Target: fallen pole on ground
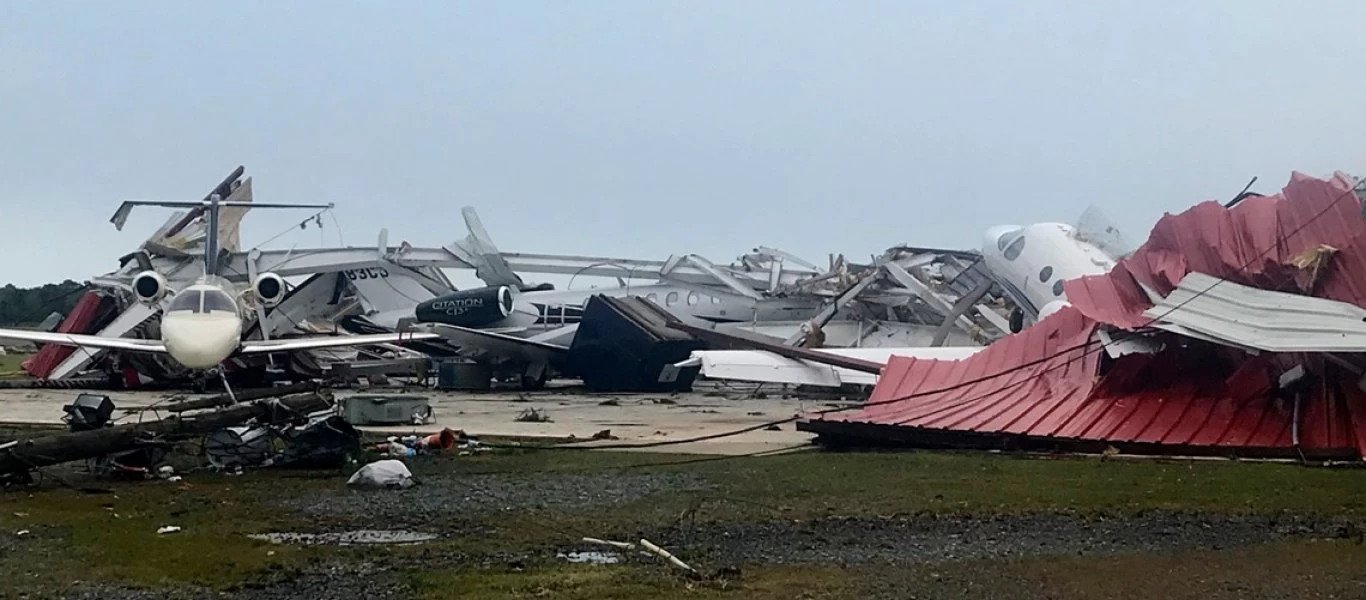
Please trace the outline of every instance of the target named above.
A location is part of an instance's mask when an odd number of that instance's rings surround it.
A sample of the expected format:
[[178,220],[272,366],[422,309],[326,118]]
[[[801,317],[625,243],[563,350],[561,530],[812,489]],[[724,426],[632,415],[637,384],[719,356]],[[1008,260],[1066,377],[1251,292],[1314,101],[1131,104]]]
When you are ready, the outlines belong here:
[[[200,399],[177,402],[158,407],[139,407],[127,410],[130,412],[137,411],[161,411],[175,413],[234,405],[234,397],[226,393]],[[236,403],[242,403],[283,396],[311,392],[320,388],[319,384],[311,382],[305,382],[277,388],[264,388],[247,390],[236,392]]]
[[220,429],[241,424],[255,418],[280,421],[325,409],[333,404],[330,392],[322,390],[232,406],[221,410],[188,417],[173,417],[158,421],[62,434],[17,441],[0,450],[0,475],[26,472],[33,469],[73,461],[93,458],[138,447],[140,443],[150,440],[176,440],[207,434]]

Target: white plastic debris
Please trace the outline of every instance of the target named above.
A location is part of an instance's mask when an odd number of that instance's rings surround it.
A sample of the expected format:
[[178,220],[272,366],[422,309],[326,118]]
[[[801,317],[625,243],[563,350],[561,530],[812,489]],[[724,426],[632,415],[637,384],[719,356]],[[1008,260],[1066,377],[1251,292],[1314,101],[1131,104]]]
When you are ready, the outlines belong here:
[[377,461],[364,466],[351,476],[347,483],[348,486],[389,487],[394,488],[407,488],[415,485],[412,474],[406,465],[401,461],[389,459]]
[[163,535],[182,531],[182,528],[177,526],[163,526],[157,530],[157,534]]
[[30,534],[30,530],[21,530],[15,533],[15,535],[19,537],[22,537],[27,535]]

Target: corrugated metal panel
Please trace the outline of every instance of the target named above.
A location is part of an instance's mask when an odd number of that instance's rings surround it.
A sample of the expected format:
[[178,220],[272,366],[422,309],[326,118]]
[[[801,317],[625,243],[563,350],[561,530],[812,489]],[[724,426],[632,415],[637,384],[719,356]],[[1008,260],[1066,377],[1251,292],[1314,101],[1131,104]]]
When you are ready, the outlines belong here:
[[[1059,429],[1088,392],[1099,352],[1086,353],[1081,347],[1090,337],[1095,325],[1076,310],[1064,309],[1022,332],[1003,338],[970,358],[956,361],[891,357],[865,409],[852,413],[834,413],[828,419],[949,429],[1017,433],[1049,432]],[[1074,349],[1024,369],[1021,365],[1070,348]],[[952,391],[910,398],[910,396],[961,384]],[[1006,375],[984,379],[1002,373]]]
[[[87,291],[75,305],[72,310],[55,331],[62,333],[73,333],[82,334],[91,333],[106,298],[95,291]],[[75,347],[52,344],[47,344],[35,355],[20,366],[33,377],[46,378],[52,373],[53,369],[76,351]]]
[[[1141,286],[1146,286],[1162,297],[1172,292],[1188,273],[1197,272],[1266,290],[1306,293],[1366,307],[1366,250],[1361,245],[1366,223],[1361,217],[1361,202],[1352,191],[1353,183],[1342,174],[1325,181],[1296,172],[1279,195],[1249,198],[1229,209],[1214,201],[1199,204],[1178,215],[1165,215],[1154,227],[1147,242],[1108,273],[1065,282],[1067,299],[1091,319],[1126,328],[1142,327],[1149,321],[1142,313],[1152,306]],[[1307,272],[1290,264],[1294,257],[1323,243],[1340,250],[1315,282]]]
[[1293,355],[1246,356],[1210,346],[1170,348],[1156,355],[1132,354],[1117,358],[1102,377],[1096,377],[1102,352],[1089,341],[1096,324],[1076,310],[1068,307],[1032,327],[1004,339],[969,359],[948,361],[892,357],[866,407],[856,412],[827,414],[802,425],[803,429],[820,433],[849,423],[900,429],[902,439],[917,433],[934,433],[939,440],[956,436],[967,446],[1000,447],[1005,439],[1020,438],[1141,446],[1178,452],[1212,449],[1244,454],[1295,456],[1301,451],[1315,455],[1360,456],[1366,453],[1366,395],[1353,384],[1355,377],[1321,361],[1302,359],[1317,376],[1300,401],[1299,446],[1294,445],[1294,401],[1276,396],[1276,377]]
[[1190,273],[1171,294],[1144,313],[1145,317],[1176,325],[1222,341],[1271,352],[1366,352],[1366,310],[1354,305],[1333,300],[1257,289],[1198,273]]

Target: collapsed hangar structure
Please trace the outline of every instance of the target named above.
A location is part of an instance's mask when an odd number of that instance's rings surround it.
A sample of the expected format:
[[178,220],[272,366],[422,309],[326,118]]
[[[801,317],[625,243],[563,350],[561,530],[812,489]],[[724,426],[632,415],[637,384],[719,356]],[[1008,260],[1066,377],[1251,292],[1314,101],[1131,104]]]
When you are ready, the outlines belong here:
[[892,357],[869,400],[857,411],[813,414],[797,425],[826,444],[889,445],[936,448],[1029,449],[1150,454],[1209,455],[1358,461],[1366,457],[1366,219],[1363,214],[1366,186],[1344,173],[1324,180],[1297,173],[1279,194],[1242,196],[1227,204],[1211,201],[1159,220],[1146,242],[1107,273],[1066,281],[1067,307],[963,360],[944,360]]
[[[535,370],[544,382],[547,364],[532,350],[550,348],[553,356],[568,352],[593,298],[639,296],[691,325],[803,347],[876,347],[981,346],[1007,335],[1014,306],[995,284],[975,252],[897,246],[861,265],[833,255],[824,269],[780,250],[761,247],[724,266],[693,254],[676,255],[662,261],[603,257],[502,252],[495,246],[471,207],[463,211],[468,237],[444,246],[390,245],[383,230],[374,246],[297,249],[242,248],[239,234],[249,207],[224,209],[219,224],[221,276],[240,284],[256,280],[259,273],[275,273],[286,289],[278,303],[252,306],[243,335],[245,339],[276,339],[304,333],[345,335],[413,325],[424,303],[507,287],[517,306],[488,322],[435,323],[456,333],[446,341],[290,353],[287,358],[234,358],[224,368],[230,377],[248,384],[272,377],[313,378],[341,371],[344,364],[468,360],[489,364],[492,373],[516,377]],[[155,338],[167,299],[138,299],[139,277],[155,277],[170,290],[180,289],[202,274],[201,254],[208,223],[198,209],[175,213],[142,244],[118,260],[118,269],[91,279],[90,288],[54,330],[110,337]],[[126,386],[183,381],[190,375],[163,357],[47,345],[22,366],[28,374],[49,382],[110,375]],[[617,281],[617,287],[577,291],[524,282],[523,277],[540,275],[606,278]],[[210,192],[229,202],[252,202],[253,183],[240,166]],[[470,270],[489,287],[478,290],[457,290],[442,269]],[[582,360],[549,364],[558,375],[580,375],[571,371],[593,368]],[[293,225],[323,224],[321,212]],[[518,311],[531,315],[529,320],[507,321]]]

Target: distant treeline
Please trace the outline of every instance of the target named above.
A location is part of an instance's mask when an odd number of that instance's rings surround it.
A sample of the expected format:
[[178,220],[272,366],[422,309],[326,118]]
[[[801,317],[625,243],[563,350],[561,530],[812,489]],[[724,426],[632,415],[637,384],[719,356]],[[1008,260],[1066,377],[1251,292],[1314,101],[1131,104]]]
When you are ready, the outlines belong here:
[[55,284],[49,284],[33,288],[19,288],[11,284],[0,287],[0,326],[35,325],[41,322],[52,312],[58,312],[64,315],[68,314],[80,298],[82,290],[86,288],[86,284],[70,280]]

